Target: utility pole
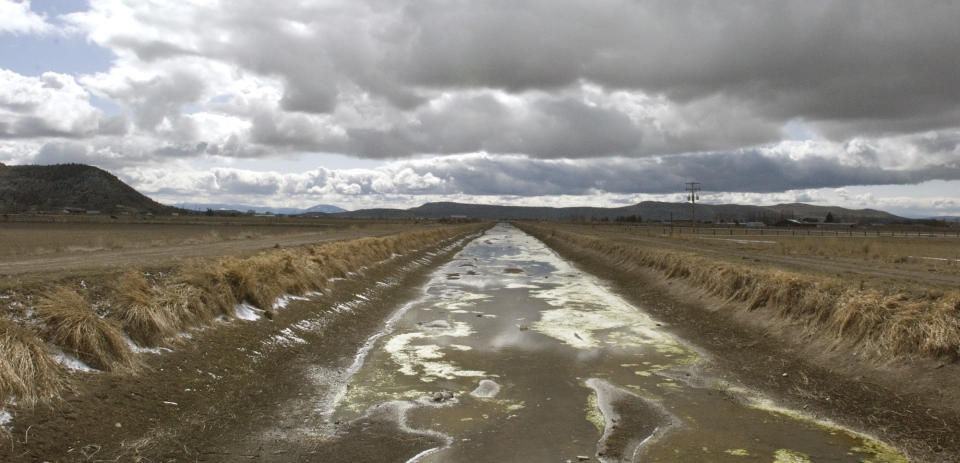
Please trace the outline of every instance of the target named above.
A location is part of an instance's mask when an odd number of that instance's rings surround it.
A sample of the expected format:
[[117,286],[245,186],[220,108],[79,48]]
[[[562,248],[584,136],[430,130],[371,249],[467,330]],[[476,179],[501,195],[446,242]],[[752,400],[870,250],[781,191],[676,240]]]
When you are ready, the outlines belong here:
[[688,199],[691,204],[691,219],[694,229],[694,234],[696,228],[695,207],[695,203],[699,198],[699,192],[701,191],[701,187],[699,182],[686,182],[685,185],[685,189],[688,193]]

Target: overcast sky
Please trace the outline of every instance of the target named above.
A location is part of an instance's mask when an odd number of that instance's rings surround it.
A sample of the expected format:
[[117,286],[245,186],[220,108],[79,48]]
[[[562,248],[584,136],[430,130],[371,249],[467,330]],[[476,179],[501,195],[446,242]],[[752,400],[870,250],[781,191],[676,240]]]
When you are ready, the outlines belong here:
[[883,209],[912,216],[960,213],[960,1],[758,1],[516,0],[489,1],[381,0],[262,1],[0,0],[0,162],[11,164],[89,163],[110,170],[139,190],[163,202],[228,202],[275,206],[408,207],[435,200],[547,205],[621,205],[647,199],[680,200],[684,181],[701,181],[706,201],[763,204],[797,201]]

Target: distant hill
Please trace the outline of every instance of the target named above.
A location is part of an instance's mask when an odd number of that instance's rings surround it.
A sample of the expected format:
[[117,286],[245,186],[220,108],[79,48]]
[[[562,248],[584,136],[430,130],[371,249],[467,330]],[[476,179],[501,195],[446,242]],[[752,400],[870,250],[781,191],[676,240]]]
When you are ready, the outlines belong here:
[[337,206],[331,205],[321,204],[310,207],[302,212],[307,213],[318,213],[331,214],[335,213],[346,212],[346,210],[341,208]]
[[65,208],[74,208],[78,210],[94,210],[106,213],[112,213],[124,211],[134,211],[142,213],[167,214],[178,211],[178,209],[158,203],[138,192],[110,173],[96,167],[80,164],[65,164],[41,166],[37,165],[7,166],[0,162],[0,212],[13,213],[36,211],[60,212]]
[[[598,219],[637,216],[646,221],[691,220],[691,208],[689,203],[675,203],[646,201],[637,204],[615,208],[585,207],[568,207],[564,208],[482,205],[447,202],[429,203],[409,209],[367,209],[335,214],[339,217],[366,218],[439,218],[457,216],[486,219],[534,219],[545,220]],[[769,206],[737,205],[733,204],[697,204],[695,217],[700,221],[763,221],[772,222],[782,218],[817,218],[823,220],[829,212],[837,222],[855,222],[863,220],[875,222],[891,222],[905,219],[886,212],[870,209],[855,210],[831,206],[818,206],[800,203]]]
[[327,214],[345,212],[345,209],[336,206],[323,204],[313,206],[307,209],[283,207],[261,206],[255,206],[239,204],[213,203],[177,203],[173,206],[195,211],[205,211],[209,209],[216,211],[227,210],[245,212],[252,210],[258,213],[267,213],[293,215],[308,213],[313,214]]

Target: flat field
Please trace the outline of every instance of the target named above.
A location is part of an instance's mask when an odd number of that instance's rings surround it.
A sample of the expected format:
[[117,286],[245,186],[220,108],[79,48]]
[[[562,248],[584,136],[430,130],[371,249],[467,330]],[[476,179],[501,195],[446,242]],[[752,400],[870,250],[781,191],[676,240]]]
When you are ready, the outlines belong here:
[[34,220],[9,220],[0,222],[0,277],[132,265],[148,265],[159,266],[186,258],[249,254],[266,248],[296,246],[304,244],[382,235],[406,230],[431,228],[431,224],[417,224],[407,221],[387,221],[250,217],[232,218],[210,217],[170,217],[142,220],[123,217],[116,221],[104,216],[49,216]]
[[717,229],[703,228],[694,234],[690,228],[674,228],[659,226],[567,225],[565,229],[576,232],[637,245],[693,252],[725,261],[742,263],[748,261],[755,265],[856,280],[879,285],[894,282],[944,286],[955,289],[960,284],[960,238],[954,228],[933,232],[908,232],[889,230],[799,230]]

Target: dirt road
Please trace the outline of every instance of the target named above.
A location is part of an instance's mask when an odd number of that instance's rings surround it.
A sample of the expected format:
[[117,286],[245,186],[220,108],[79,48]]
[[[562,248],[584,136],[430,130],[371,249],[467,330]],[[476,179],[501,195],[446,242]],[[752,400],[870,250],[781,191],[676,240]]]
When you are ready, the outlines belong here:
[[84,252],[61,253],[50,255],[0,260],[0,277],[30,274],[133,265],[145,265],[158,266],[193,257],[212,257],[230,255],[246,255],[266,248],[295,246],[313,243],[353,239],[370,236],[381,236],[411,229],[410,225],[381,226],[366,228],[330,229],[314,232],[256,237],[249,239],[190,244],[171,245],[143,248],[133,248]]

